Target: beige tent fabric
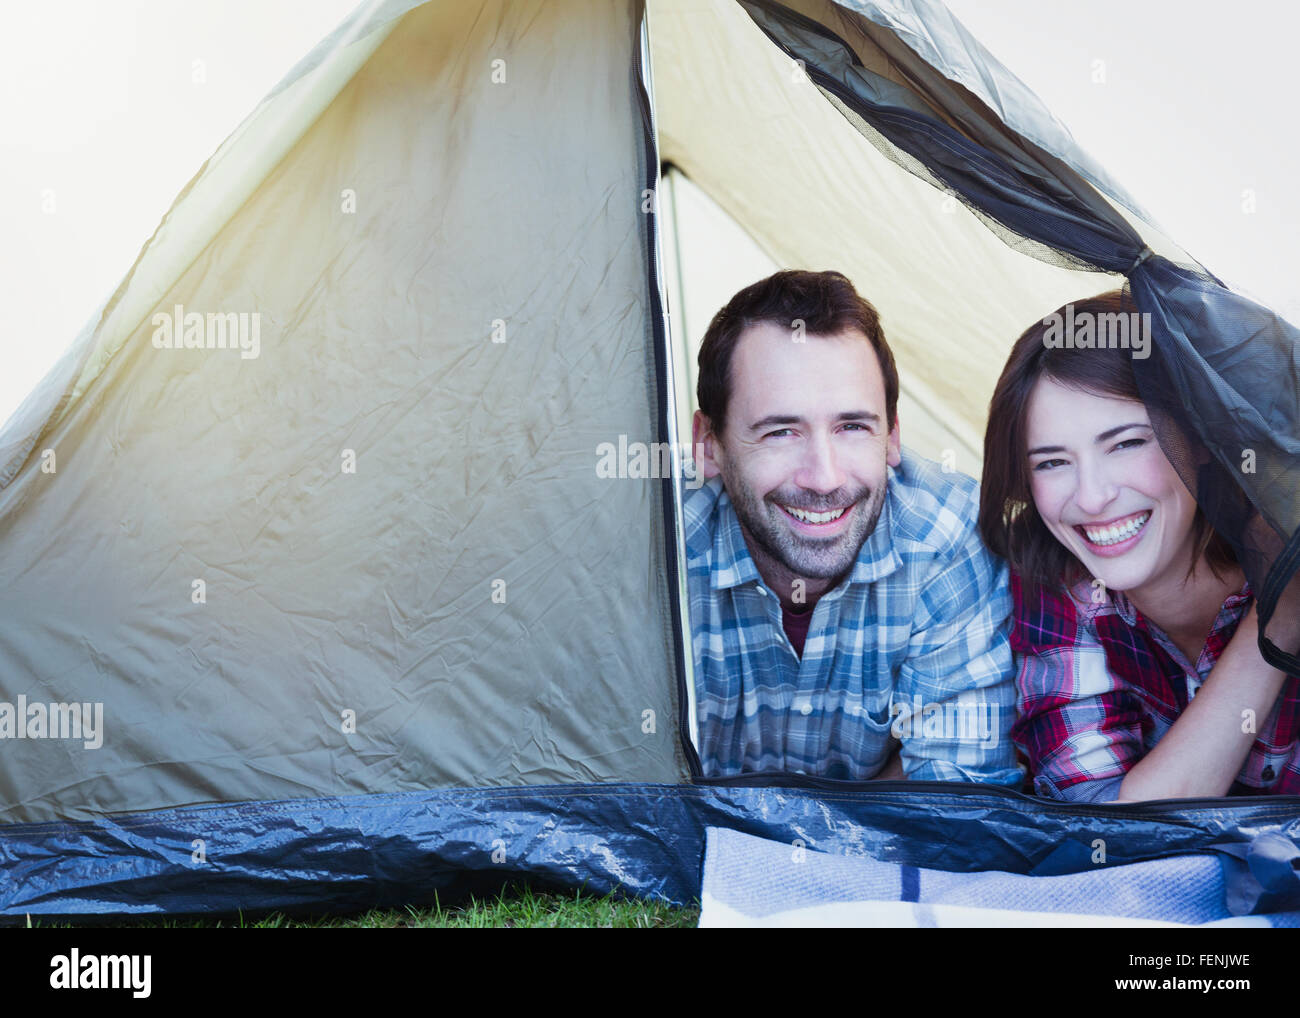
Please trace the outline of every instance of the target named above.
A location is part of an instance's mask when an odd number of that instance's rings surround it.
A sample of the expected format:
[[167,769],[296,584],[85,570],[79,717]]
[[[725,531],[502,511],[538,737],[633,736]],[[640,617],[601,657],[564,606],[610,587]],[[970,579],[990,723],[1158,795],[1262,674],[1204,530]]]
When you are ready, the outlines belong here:
[[[151,316],[127,334],[0,496],[0,699],[103,703],[102,747],[55,739],[5,742],[0,780],[0,820],[33,821],[194,803],[487,785],[683,780],[659,482],[598,476],[598,444],[653,441],[656,411],[644,248],[642,129],[631,75],[636,5],[598,0],[492,0],[482,5],[431,3],[407,14],[214,233],[157,301],[157,311],[260,315],[258,349],[156,349]],[[251,132],[223,158],[257,167],[270,140]]]
[[[962,206],[880,154],[768,40],[739,6],[698,0],[651,0],[648,6],[654,57],[661,158],[676,164],[753,238],[778,266],[841,270],[878,309],[899,366],[903,391],[928,420],[918,422],[916,431],[931,438],[916,450],[939,459],[933,436],[952,435],[954,468],[978,476],[988,398],[1013,340],[1030,324],[1061,304],[1117,286],[1122,277],[1062,269],[1010,249]],[[899,413],[904,444],[913,444],[907,415]]]
[[[699,347],[712,316],[737,290],[776,271],[779,266],[723,211],[682,174],[674,170],[666,176],[663,197],[667,274],[674,314],[674,349],[678,360],[674,369],[683,393],[679,402],[679,434],[691,435],[691,420],[695,405],[695,373]],[[943,424],[943,417],[926,411],[913,397],[910,382],[900,390],[898,410],[900,420],[907,421],[907,447],[931,458],[942,461],[946,452],[964,448],[962,439]]]
[[37,437],[71,406],[196,256],[324,110],[388,34],[402,14],[419,0],[369,0],[286,76],[204,164],[173,205],[114,294],[94,316],[61,359],[0,432],[0,488],[10,480],[28,456]]

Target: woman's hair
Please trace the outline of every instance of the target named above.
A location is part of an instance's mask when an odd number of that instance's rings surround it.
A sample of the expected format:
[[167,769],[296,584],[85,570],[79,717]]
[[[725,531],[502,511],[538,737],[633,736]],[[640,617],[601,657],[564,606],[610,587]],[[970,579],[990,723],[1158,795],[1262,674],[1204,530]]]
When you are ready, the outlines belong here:
[[[979,526],[986,547],[1005,559],[1031,591],[1038,585],[1052,586],[1071,585],[1088,576],[1079,562],[1047,528],[1038,513],[1032,496],[1027,451],[1027,411],[1031,393],[1043,376],[1067,387],[1144,404],[1133,372],[1133,351],[1127,343],[1077,348],[1061,331],[1063,321],[1118,322],[1114,315],[1136,315],[1137,307],[1128,292],[1118,290],[1065,306],[1029,328],[1014,345],[991,399],[985,438]],[[1230,545],[1213,529],[1198,505],[1193,522],[1193,554],[1188,567],[1189,575],[1204,553],[1213,572],[1237,562]],[[1174,427],[1168,414],[1148,405],[1147,409],[1160,437],[1187,445],[1187,436]]]

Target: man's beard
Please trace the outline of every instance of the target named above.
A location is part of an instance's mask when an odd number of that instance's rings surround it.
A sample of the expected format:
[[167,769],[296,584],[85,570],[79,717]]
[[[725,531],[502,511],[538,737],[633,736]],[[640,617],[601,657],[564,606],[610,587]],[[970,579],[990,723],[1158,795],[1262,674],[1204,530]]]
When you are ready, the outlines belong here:
[[[867,485],[856,489],[839,489],[827,495],[819,495],[796,487],[788,495],[780,490],[761,498],[752,489],[724,471],[724,485],[744,531],[769,556],[779,562],[796,577],[829,580],[841,577],[852,567],[864,542],[875,529],[884,503],[885,481],[873,492]],[[824,512],[845,506],[853,515],[849,528],[839,535],[823,538],[800,535],[794,531],[781,505],[813,512]]]

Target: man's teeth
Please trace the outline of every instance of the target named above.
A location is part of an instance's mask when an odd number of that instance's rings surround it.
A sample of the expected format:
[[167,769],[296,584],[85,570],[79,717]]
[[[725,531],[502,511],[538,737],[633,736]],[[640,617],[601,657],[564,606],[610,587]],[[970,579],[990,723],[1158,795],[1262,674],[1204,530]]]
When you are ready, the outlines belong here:
[[1117,544],[1132,537],[1143,527],[1150,517],[1150,512],[1146,512],[1122,524],[1105,527],[1083,527],[1086,536],[1091,543],[1101,546]]
[[811,512],[800,509],[784,506],[787,512],[804,522],[816,524],[821,524],[833,521],[839,518],[847,510],[841,509],[828,512]]

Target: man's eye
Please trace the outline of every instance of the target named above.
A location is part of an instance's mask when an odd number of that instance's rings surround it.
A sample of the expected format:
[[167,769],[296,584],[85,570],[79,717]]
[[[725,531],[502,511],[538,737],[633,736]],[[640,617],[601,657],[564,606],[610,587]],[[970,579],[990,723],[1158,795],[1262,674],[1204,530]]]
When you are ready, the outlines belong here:
[[792,433],[791,429],[787,428],[783,428],[768,433],[763,437],[780,437]]
[[844,425],[846,429],[870,432],[871,430],[870,426],[857,422],[848,422]]

